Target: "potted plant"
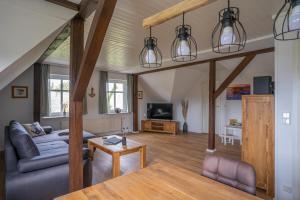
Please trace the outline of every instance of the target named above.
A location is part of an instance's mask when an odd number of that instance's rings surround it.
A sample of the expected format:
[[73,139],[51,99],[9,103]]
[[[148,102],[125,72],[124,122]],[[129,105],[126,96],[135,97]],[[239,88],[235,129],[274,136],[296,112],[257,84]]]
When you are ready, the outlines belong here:
[[181,101],[182,109],[182,113],[184,121],[183,128],[183,133],[187,133],[188,132],[187,117],[188,111],[189,101],[187,100],[183,100]]

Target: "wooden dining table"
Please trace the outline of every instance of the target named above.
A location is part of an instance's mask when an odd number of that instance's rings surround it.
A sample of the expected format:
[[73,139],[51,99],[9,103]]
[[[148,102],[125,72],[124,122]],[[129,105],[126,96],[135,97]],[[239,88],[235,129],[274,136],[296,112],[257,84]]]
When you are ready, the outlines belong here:
[[202,176],[201,175],[168,163],[160,163],[154,164],[148,167],[132,173],[112,179],[102,183],[71,193],[67,195],[56,198],[56,200],[261,200],[260,198],[220,183]]

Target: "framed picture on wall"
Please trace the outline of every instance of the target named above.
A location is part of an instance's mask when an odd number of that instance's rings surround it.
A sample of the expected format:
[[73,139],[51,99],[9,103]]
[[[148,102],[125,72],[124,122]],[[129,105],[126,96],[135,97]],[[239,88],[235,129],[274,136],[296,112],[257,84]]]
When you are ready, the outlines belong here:
[[28,98],[28,87],[26,86],[12,86],[11,89],[12,94],[12,98]]
[[143,91],[138,91],[138,99],[143,99]]
[[242,99],[242,95],[250,95],[251,93],[251,88],[250,84],[233,84],[235,85],[231,85],[227,88],[226,95],[226,99],[229,100],[240,100]]

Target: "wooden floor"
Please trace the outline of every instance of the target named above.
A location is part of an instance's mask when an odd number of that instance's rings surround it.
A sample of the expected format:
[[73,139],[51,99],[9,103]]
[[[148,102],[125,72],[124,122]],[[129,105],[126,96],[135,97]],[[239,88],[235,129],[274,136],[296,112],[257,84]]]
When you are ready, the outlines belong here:
[[[197,173],[201,173],[202,167],[202,163],[206,154],[208,135],[206,134],[196,134],[190,133],[185,135],[181,134],[175,136],[166,134],[144,133],[137,134],[132,134],[128,136],[128,138],[147,144],[147,165],[150,165],[159,162],[160,160],[168,162]],[[93,184],[99,183],[112,178],[112,160],[111,156],[103,152],[97,150],[95,153],[93,167]],[[220,139],[216,137],[216,154],[226,157],[237,159],[241,159],[241,147],[237,140],[233,146],[230,144],[225,146],[220,143]],[[130,173],[139,169],[139,153],[135,153],[121,157],[121,175]],[[258,196],[265,199],[269,199],[262,191],[258,191]]]
[[[167,134],[143,133],[128,135],[128,139],[132,139],[147,145],[147,165],[150,165],[161,160],[169,162],[197,173],[201,172],[202,163],[206,154],[207,144],[207,134],[193,134],[179,135],[175,136]],[[94,183],[102,182],[111,178],[112,174],[111,170],[112,160],[111,156],[103,152],[97,150],[95,154],[93,172],[94,172],[93,179]],[[121,156],[121,175],[123,175],[139,169],[139,153]],[[237,141],[234,146],[230,145],[225,146],[217,142],[217,154],[220,155],[236,159],[240,159],[241,152],[239,143]]]
[[[194,134],[190,133],[186,135],[177,135],[175,136],[166,134],[144,133],[137,134],[128,135],[128,138],[147,144],[147,166],[162,160],[179,166],[197,173],[201,172],[202,163],[206,153],[208,134]],[[95,184],[112,178],[112,160],[110,155],[96,150],[93,165],[93,183]],[[235,142],[235,146],[221,144],[219,138],[217,138],[216,145],[217,150],[216,154],[236,159],[240,159],[241,153],[239,142]],[[139,169],[139,153],[135,153],[121,157],[121,175],[130,173]],[[3,154],[0,154],[0,200],[3,196]],[[265,196],[264,192],[258,191],[258,196],[268,200],[272,199]]]

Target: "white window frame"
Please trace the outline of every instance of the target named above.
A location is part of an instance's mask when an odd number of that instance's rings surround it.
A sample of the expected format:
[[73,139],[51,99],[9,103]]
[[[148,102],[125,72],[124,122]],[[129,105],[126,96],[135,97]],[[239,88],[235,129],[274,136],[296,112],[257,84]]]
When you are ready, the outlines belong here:
[[[70,84],[69,86],[69,90],[63,90],[63,84],[62,84],[64,80],[66,80],[70,81],[69,76],[67,75],[51,74],[50,75],[48,83],[49,81],[49,89],[48,93],[49,99],[49,115],[52,116],[63,116],[63,93],[65,92],[69,92],[70,94]],[[53,91],[60,92],[61,94],[61,112],[52,112],[51,114],[51,91]],[[59,79],[61,82],[61,86],[60,90],[51,90],[50,85],[50,80],[52,79]],[[66,114],[68,115],[69,113],[67,112]]]
[[[117,79],[109,79],[107,84],[106,87],[106,91],[107,97],[109,93],[113,93],[115,94],[119,93],[123,93],[123,104],[124,108],[120,111],[123,113],[128,113],[127,94],[127,80]],[[114,84],[118,83],[122,83],[123,85],[123,92],[117,91],[113,92],[109,91],[109,83],[114,83]],[[107,110],[109,114],[115,113],[115,110],[110,110],[108,98],[107,100]],[[116,107],[116,95],[114,95],[114,107]]]

